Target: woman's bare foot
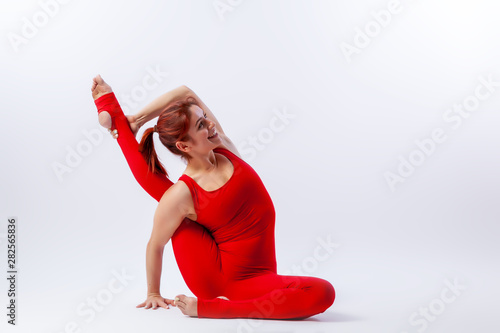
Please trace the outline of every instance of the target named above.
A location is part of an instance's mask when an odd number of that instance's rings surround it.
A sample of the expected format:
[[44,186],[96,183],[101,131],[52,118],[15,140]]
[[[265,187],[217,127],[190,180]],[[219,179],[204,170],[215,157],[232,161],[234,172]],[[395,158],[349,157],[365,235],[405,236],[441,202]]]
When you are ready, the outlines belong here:
[[179,308],[184,315],[187,315],[192,317],[196,317],[198,316],[197,309],[197,298],[193,297],[188,297],[184,295],[177,295],[174,301],[174,305]]
[[92,92],[93,99],[95,100],[104,95],[113,92],[111,87],[104,81],[100,75],[97,75],[97,76],[93,78],[93,82],[91,90]]
[[225,299],[223,300],[228,300],[229,302],[229,299],[227,297],[223,296],[219,296],[216,298]]
[[[100,75],[93,78],[93,83],[91,88],[92,94],[93,99],[95,100],[102,96],[112,92],[112,88],[104,81]],[[111,132],[112,123],[112,119],[110,115],[107,111],[103,111],[99,113],[98,118],[100,125],[108,129],[115,139],[116,139],[118,135],[116,130]]]
[[[104,81],[100,75],[93,78],[93,83],[91,88],[93,99],[95,100],[102,96],[107,94],[113,92],[111,86]],[[116,139],[118,138],[118,132],[116,129],[111,132],[112,122],[112,118],[108,111],[103,111],[99,113],[98,118],[100,125],[108,129],[112,136]],[[135,116],[133,115],[127,115],[126,117],[129,123],[129,125],[134,135],[136,135],[140,127]]]

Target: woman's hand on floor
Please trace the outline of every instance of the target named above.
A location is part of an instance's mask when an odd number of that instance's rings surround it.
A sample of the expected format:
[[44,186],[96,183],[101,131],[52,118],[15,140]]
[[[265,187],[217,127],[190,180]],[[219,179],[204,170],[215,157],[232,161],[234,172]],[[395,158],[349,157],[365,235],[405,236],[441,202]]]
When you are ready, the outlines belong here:
[[160,295],[158,294],[154,294],[156,295],[148,295],[147,300],[144,302],[136,306],[138,308],[144,307],[146,309],[151,309],[149,308],[157,309],[158,307],[162,307],[166,309],[169,309],[169,304],[175,306],[173,300],[164,298]]

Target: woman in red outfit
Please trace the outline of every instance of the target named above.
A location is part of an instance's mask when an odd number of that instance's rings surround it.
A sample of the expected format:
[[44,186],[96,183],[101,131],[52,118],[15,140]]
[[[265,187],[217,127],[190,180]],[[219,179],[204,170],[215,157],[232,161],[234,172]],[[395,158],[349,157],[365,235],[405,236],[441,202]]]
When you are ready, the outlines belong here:
[[[320,278],[277,275],[274,239],[275,213],[272,201],[260,178],[251,167],[245,162],[212,113],[193,91],[183,85],[159,97],[134,116],[125,116],[122,111],[110,87],[98,75],[93,81],[92,92],[99,114],[99,122],[110,130],[118,142],[137,181],[154,198],[159,201],[154,217],[153,229],[146,251],[146,263],[148,287],[147,300],[136,307],[152,308],[176,306],[186,315],[203,318],[248,318],[303,319],[323,312],[333,304],[336,292],[329,282]],[[174,300],[163,298],[160,293],[160,283],[163,250],[170,238],[180,271],[188,287],[197,297],[177,295]],[[160,141],[174,154],[181,156],[187,163],[187,167],[177,183],[170,182],[166,171],[157,159],[153,143],[153,133],[158,133]],[[134,137],[141,125],[157,116],[159,120],[154,127],[146,130],[139,145]]]

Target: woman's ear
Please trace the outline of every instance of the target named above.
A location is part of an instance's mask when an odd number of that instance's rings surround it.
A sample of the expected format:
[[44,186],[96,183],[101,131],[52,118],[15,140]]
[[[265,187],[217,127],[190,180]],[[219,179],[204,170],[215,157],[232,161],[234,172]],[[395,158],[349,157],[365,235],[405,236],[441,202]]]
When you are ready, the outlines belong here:
[[185,153],[189,152],[191,148],[186,142],[181,141],[177,141],[176,144],[177,149]]

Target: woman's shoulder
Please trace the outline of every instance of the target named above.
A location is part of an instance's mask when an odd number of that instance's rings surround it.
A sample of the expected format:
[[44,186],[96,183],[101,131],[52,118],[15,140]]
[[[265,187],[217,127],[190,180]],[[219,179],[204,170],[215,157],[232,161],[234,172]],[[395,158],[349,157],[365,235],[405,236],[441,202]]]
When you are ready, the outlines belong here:
[[181,179],[167,189],[160,200],[159,204],[167,204],[165,203],[174,204],[179,204],[187,201],[191,199],[191,193],[189,188],[187,184]]
[[189,218],[194,216],[193,202],[189,190],[183,182],[177,182],[168,188],[163,195],[158,204],[155,214],[155,219],[174,222],[178,222],[187,217]]

